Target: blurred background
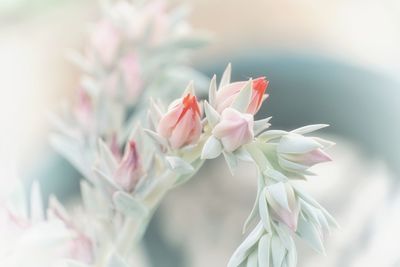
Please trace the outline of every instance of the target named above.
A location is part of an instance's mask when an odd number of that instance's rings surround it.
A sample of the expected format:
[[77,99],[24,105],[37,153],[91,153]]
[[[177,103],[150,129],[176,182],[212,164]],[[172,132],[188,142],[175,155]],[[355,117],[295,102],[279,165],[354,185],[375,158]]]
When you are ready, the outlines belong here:
[[[196,54],[193,65],[208,75],[220,74],[228,62],[232,62],[234,79],[244,79],[251,76],[266,75],[270,81],[270,97],[264,105],[261,113],[273,116],[273,128],[290,129],[307,124],[328,123],[332,126],[322,133],[338,144],[331,152],[335,161],[315,168],[319,176],[311,178],[306,187],[337,219],[342,228],[327,236],[327,255],[317,255],[304,244],[299,244],[299,266],[400,266],[400,258],[397,241],[400,237],[400,179],[400,127],[398,118],[400,113],[400,2],[396,0],[247,0],[193,0],[184,2],[192,6],[191,21],[194,27],[211,31],[214,36],[213,43]],[[0,0],[0,190],[5,190],[11,176],[20,175],[28,182],[40,178],[46,194],[54,191],[64,202],[79,189],[76,182],[68,182],[70,178],[79,175],[49,147],[47,139],[50,128],[46,114],[57,109],[61,102],[71,98],[78,83],[79,70],[65,59],[68,51],[82,48],[86,34],[83,26],[97,18],[98,5],[96,0]],[[222,161],[211,163],[194,179],[168,196],[152,222],[145,238],[145,244],[152,266],[224,266],[242,237],[241,228],[254,199],[256,182],[247,165],[242,166],[238,174],[231,178],[225,165]],[[16,165],[19,174],[13,173]]]

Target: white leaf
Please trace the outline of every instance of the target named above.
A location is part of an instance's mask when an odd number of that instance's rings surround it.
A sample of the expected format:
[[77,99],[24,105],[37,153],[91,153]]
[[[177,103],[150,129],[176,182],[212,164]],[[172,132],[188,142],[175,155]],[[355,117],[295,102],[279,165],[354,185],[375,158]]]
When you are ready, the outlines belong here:
[[233,152],[238,159],[247,162],[253,162],[253,159],[247,150],[242,146]]
[[235,267],[240,266],[240,265],[248,256],[251,252],[251,248],[258,242],[264,232],[263,226],[261,222],[253,229],[253,230],[249,235],[234,252],[229,261],[227,267]]
[[290,245],[288,249],[288,251],[286,257],[286,262],[288,267],[296,267],[297,265],[297,253],[296,246],[292,238],[290,238]]
[[260,149],[258,146],[260,144],[254,143],[247,145],[246,148],[249,153],[253,159],[256,163],[260,170],[261,171],[263,172],[266,168],[270,167],[270,164],[268,160],[264,154]]
[[[251,211],[244,224],[242,231],[242,233],[245,233],[249,224],[255,217],[257,213],[256,212],[258,209],[259,199],[261,195],[261,192],[263,192],[263,189],[265,185],[264,181],[264,177],[258,173],[258,183],[257,194],[256,199],[254,203]],[[259,172],[258,169],[257,171]]]
[[246,84],[242,90],[238,93],[231,107],[242,113],[246,113],[251,100],[252,90],[252,80],[250,79]]
[[142,218],[146,217],[149,213],[149,211],[147,207],[142,203],[138,200],[134,198],[130,195],[122,191],[119,191],[113,194],[113,201],[115,205],[116,209],[127,216],[134,218]]
[[277,266],[281,266],[284,259],[286,253],[286,249],[285,248],[281,242],[279,237],[275,235],[273,235],[271,241],[271,250],[273,267]]
[[313,173],[306,170],[309,169],[309,166],[304,165],[290,161],[286,159],[281,156],[278,156],[278,160],[279,164],[283,169],[293,172],[298,172],[302,174],[309,175],[313,175]]
[[278,182],[284,182],[288,181],[288,179],[285,175],[280,172],[276,170],[271,168],[267,168],[263,173],[265,176],[273,179]]
[[194,169],[194,170],[192,173],[181,175],[177,177],[175,183],[174,182],[174,187],[180,186],[181,185],[188,181],[196,172],[200,169],[204,162],[204,160],[200,159],[197,160],[191,163]]
[[330,126],[327,124],[317,124],[313,125],[310,125],[301,127],[290,132],[300,134],[305,134],[316,131],[318,130]]
[[238,163],[237,162],[236,156],[232,153],[224,151],[223,150],[223,154],[226,162],[232,175],[234,175],[234,173]]
[[206,118],[212,129],[213,128],[214,128],[216,124],[220,121],[220,116],[216,110],[211,106],[210,105],[206,100],[204,103],[204,107]]
[[296,195],[297,195],[307,203],[315,207],[321,211],[325,217],[331,227],[339,228],[339,225],[330,213],[325,209],[315,200],[306,192],[300,187],[297,185],[293,185],[292,183],[292,186],[295,191]]
[[280,130],[270,130],[265,132],[264,132],[259,135],[258,138],[259,139],[265,142],[267,142],[274,139],[280,138],[285,135],[289,133],[288,132]]
[[323,147],[325,149],[329,148],[335,145],[337,143],[324,139],[323,139],[319,137],[312,137],[316,142],[320,143]]
[[301,208],[302,212],[306,214],[308,219],[314,223],[320,225],[320,222],[318,212],[319,210],[312,206],[306,202],[304,200],[300,199]]
[[289,250],[293,241],[291,235],[288,233],[292,231],[290,230],[289,230],[286,224],[279,222],[276,225],[274,222],[274,228],[284,247]]
[[252,253],[248,256],[247,263],[246,267],[258,267],[258,252],[257,254],[258,250],[256,249],[254,249]]
[[217,90],[216,80],[216,76],[215,74],[211,80],[209,88],[209,101],[211,106],[214,107],[215,107],[215,102]]
[[155,132],[147,129],[144,130],[144,131],[156,144],[160,145],[164,148],[168,147],[168,143],[167,140]]
[[272,237],[271,234],[264,234],[259,241],[258,246],[258,257],[259,267],[270,267],[270,255],[271,237]]
[[226,68],[222,76],[219,86],[219,88],[221,88],[230,83],[231,77],[231,63],[229,63]]
[[268,122],[270,121],[272,117],[270,117],[260,120],[258,120],[254,122],[254,135],[256,136],[262,132],[263,131],[270,127],[272,125]]
[[99,139],[98,143],[100,155],[101,159],[102,159],[100,169],[104,170],[107,174],[112,174],[116,169],[118,164],[110,149],[108,145],[104,143],[105,142],[101,139]]
[[194,169],[192,165],[183,160],[182,158],[173,156],[170,156],[166,157],[166,161],[167,161],[170,168],[170,169],[179,174],[186,174],[193,173]]
[[210,136],[205,143],[202,150],[201,158],[204,159],[212,159],[217,157],[221,154],[222,150],[223,150],[222,145],[219,140],[214,137],[215,136]]
[[297,134],[287,134],[289,135],[282,136],[277,148],[278,153],[297,154],[301,154],[309,152],[322,147],[323,146],[311,138],[302,136]]
[[259,212],[261,220],[266,231],[270,233],[271,231],[270,219],[269,214],[267,202],[266,198],[267,188],[264,188],[259,198],[259,203],[258,208],[259,206]]
[[283,208],[290,212],[291,210],[289,206],[285,184],[281,182],[277,182],[279,183],[276,183],[267,187],[269,195]]
[[304,240],[316,251],[320,253],[325,254],[324,246],[323,245],[321,233],[317,227],[309,221],[304,220],[303,216],[299,216],[298,224],[296,233]]

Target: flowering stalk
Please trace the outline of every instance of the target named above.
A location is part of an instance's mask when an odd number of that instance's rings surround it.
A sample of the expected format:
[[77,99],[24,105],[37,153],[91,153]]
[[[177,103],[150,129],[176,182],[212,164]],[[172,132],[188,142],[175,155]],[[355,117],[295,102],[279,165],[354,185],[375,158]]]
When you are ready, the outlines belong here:
[[[235,252],[229,262],[228,267],[243,266],[296,266],[297,260],[296,248],[291,235],[297,235],[308,243],[318,252],[324,253],[322,241],[323,232],[337,226],[331,215],[306,193],[293,183],[294,180],[306,180],[306,175],[313,175],[308,169],[315,164],[329,161],[330,157],[323,151],[334,144],[320,138],[304,136],[328,125],[313,125],[300,128],[292,131],[268,130],[270,118],[254,121],[254,113],[260,109],[268,83],[264,77],[244,82],[230,83],[230,64],[222,77],[218,90],[216,84],[216,77],[212,79],[209,92],[209,102],[204,102],[205,119],[202,124],[204,128],[199,131],[197,126],[200,119],[198,104],[187,105],[187,99],[195,99],[191,83],[182,98],[173,102],[168,110],[163,112],[161,107],[153,102],[151,113],[159,114],[149,125],[158,125],[157,131],[151,129],[146,131],[155,143],[164,159],[166,166],[176,173],[175,184],[180,184],[182,175],[186,176],[185,181],[194,174],[206,159],[214,159],[222,153],[229,168],[233,174],[240,160],[253,162],[258,170],[258,194],[252,211],[244,225],[245,232],[252,221],[258,221],[257,225]],[[186,115],[192,120],[181,120]],[[188,110],[192,111],[187,115]]]

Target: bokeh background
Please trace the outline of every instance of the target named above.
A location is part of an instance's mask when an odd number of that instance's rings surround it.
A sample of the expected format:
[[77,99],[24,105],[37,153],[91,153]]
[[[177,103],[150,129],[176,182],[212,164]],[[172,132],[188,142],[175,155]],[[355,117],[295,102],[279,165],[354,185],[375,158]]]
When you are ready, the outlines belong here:
[[[309,179],[308,189],[333,213],[342,227],[327,237],[327,255],[316,255],[304,244],[299,243],[299,266],[400,266],[398,243],[400,236],[400,179],[400,121],[400,2],[396,0],[247,0],[193,0],[184,2],[192,6],[191,21],[194,27],[212,31],[214,39],[211,45],[197,53],[191,64],[208,75],[220,74],[228,62],[233,62],[234,79],[243,79],[251,76],[266,75],[270,81],[270,97],[261,112],[273,116],[273,127],[287,129],[313,123],[328,123],[332,126],[322,133],[338,143],[332,150],[334,162],[319,166],[314,170],[321,175]],[[6,190],[8,180],[15,176],[23,177],[28,185],[34,179],[40,179],[46,194],[54,192],[66,203],[72,199],[78,190],[76,179],[79,175],[49,147],[47,137],[51,129],[47,114],[72,97],[78,81],[79,70],[65,59],[68,51],[82,48],[86,32],[84,26],[97,17],[98,3],[94,0],[0,0],[0,190]],[[240,229],[254,198],[256,182],[249,166],[243,165],[237,175],[230,177],[225,165],[222,161],[211,163],[191,182],[169,195],[151,223],[144,242],[150,263],[154,266],[224,266],[232,252],[242,238]],[[172,4],[183,2],[172,0]]]

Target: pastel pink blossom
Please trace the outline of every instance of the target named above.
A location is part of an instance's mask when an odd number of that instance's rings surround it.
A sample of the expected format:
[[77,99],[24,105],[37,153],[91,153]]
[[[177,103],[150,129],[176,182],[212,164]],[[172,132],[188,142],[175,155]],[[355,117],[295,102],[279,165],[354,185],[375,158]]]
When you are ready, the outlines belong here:
[[67,241],[62,251],[60,252],[62,256],[82,262],[88,264],[93,263],[94,259],[93,249],[94,249],[92,240],[77,227],[73,221],[69,217],[65,212],[65,210],[61,210],[57,205],[50,204],[49,211],[51,215],[60,220],[64,223],[65,227],[71,231],[74,235],[74,237]]
[[[217,91],[216,98],[216,109],[220,114],[225,109],[231,106],[239,93],[244,88],[248,81],[241,81],[239,82],[235,82],[224,86]],[[251,101],[247,109],[247,113],[253,114],[253,115],[257,113],[260,108],[262,104],[265,92],[268,86],[269,82],[265,77],[260,77],[253,80]]]
[[221,115],[221,119],[219,123],[213,128],[212,134],[216,137],[221,140],[223,146],[226,151],[231,152],[243,145],[251,142],[254,138],[254,133],[253,129],[254,123],[253,115],[246,113],[242,113],[232,108],[228,108],[224,109]]
[[94,49],[95,55],[98,56],[101,62],[106,65],[110,65],[116,57],[121,41],[121,37],[119,32],[117,28],[113,25],[111,21],[107,20],[102,20],[96,24],[94,29],[91,35],[91,40],[92,49]]
[[126,94],[125,97],[127,97],[129,101],[136,101],[141,92],[142,86],[142,81],[139,61],[137,55],[133,53],[130,53],[122,58],[119,65],[120,72],[122,77],[121,77],[124,84]]
[[298,218],[300,210],[300,206],[296,198],[293,188],[289,184],[285,183],[283,186],[284,188],[284,192],[285,196],[280,197],[286,198],[288,207],[285,207],[275,199],[275,197],[272,192],[272,187],[281,185],[275,185],[269,186],[266,195],[269,207],[271,207],[270,211],[272,218],[287,225],[291,230],[295,232],[297,230]]
[[124,190],[128,192],[132,192],[135,188],[140,179],[144,174],[139,154],[137,148],[135,141],[130,141],[127,146],[126,150],[122,159],[114,175],[114,179],[117,184],[121,186]]
[[162,137],[166,138],[173,149],[178,149],[186,145],[193,144],[199,140],[202,130],[200,107],[196,97],[190,93],[174,102],[171,106],[168,111],[161,119],[158,125],[157,131]]
[[94,258],[93,251],[93,245],[91,240],[85,235],[81,233],[78,233],[78,236],[70,241],[69,241],[67,249],[67,257],[78,261],[81,262],[89,264],[93,262]]
[[117,98],[130,104],[134,104],[137,100],[139,96],[142,91],[143,85],[142,75],[139,61],[137,55],[134,53],[129,53],[121,58],[118,62],[115,70],[106,77],[104,81],[104,88],[110,97]]

